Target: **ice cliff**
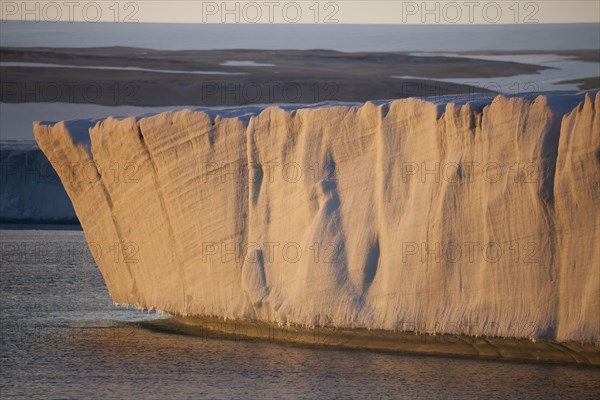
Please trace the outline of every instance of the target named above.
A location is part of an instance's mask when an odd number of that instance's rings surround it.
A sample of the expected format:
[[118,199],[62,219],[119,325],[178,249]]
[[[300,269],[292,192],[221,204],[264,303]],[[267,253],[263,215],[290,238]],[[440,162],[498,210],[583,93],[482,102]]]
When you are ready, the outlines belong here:
[[57,174],[46,157],[33,141],[0,141],[0,183],[2,190],[0,190],[0,223],[60,223],[79,224],[70,200],[65,191]]
[[308,108],[239,109],[228,119],[211,112],[187,110],[137,118],[112,119],[94,122],[34,124],[36,140],[60,175],[114,301],[184,315],[207,315],[309,325],[324,325],[520,337],[545,337],[560,340],[599,341],[600,324],[600,94],[554,93],[533,98],[457,99],[409,99],[360,105],[330,104]]

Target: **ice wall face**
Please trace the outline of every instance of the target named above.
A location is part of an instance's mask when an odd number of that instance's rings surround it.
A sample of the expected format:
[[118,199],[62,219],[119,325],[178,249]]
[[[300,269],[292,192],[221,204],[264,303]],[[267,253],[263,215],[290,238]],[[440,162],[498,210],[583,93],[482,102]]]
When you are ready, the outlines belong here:
[[541,336],[563,340],[597,341],[600,331],[600,94],[594,98],[571,95],[540,97],[534,100],[499,97],[485,104],[441,104],[415,99],[359,106],[337,106],[292,110],[269,108],[248,119],[212,117],[203,112],[183,111],[138,119],[105,119],[90,129],[90,147],[73,142],[81,134],[63,123],[35,125],[36,140],[53,163],[68,162],[88,166],[85,171],[76,168],[61,176],[114,301],[183,314],[259,319],[274,322],[396,329],[522,337]]
[[72,204],[63,187],[57,174],[46,157],[33,141],[0,141],[0,222],[21,223],[65,223],[74,224],[78,223]]

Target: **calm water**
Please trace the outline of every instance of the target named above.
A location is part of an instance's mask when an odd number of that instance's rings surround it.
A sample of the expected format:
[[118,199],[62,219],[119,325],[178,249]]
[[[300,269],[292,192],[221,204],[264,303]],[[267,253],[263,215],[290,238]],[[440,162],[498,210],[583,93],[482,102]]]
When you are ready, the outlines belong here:
[[1,332],[1,365],[0,398],[134,398],[145,399],[182,398],[432,398],[545,398],[575,399],[596,398],[600,393],[600,369],[383,354],[369,352],[319,349],[249,341],[228,341],[154,332],[141,327],[140,321],[167,317],[116,308],[112,305],[101,276],[90,258],[82,231],[0,230],[1,254],[0,284]]

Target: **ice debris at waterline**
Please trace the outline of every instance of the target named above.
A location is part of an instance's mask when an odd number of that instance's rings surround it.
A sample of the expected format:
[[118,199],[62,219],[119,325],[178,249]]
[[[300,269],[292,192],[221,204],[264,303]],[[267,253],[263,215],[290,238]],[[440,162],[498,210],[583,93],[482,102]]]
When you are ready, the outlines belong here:
[[[528,99],[522,97],[410,99],[371,103],[262,108],[251,107],[208,112],[186,110],[136,118],[34,124],[37,143],[59,173],[114,301],[184,315],[205,315],[307,325],[393,329],[515,337],[529,337],[598,342],[600,327],[600,94],[549,93]],[[222,118],[215,113],[227,113],[233,118]]]

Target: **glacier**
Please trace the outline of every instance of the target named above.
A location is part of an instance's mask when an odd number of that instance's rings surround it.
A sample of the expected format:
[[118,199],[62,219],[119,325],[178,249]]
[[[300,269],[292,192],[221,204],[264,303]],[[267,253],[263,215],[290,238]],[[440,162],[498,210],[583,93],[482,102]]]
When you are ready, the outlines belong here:
[[34,124],[35,139],[60,176],[114,302],[186,316],[209,316],[311,326],[404,330],[524,338],[541,337],[561,341],[599,342],[600,326],[600,93],[549,92],[538,96],[452,97],[379,101],[362,104],[330,104],[190,110],[96,121],[42,122]]
[[43,223],[66,224],[78,224],[78,220],[70,200],[55,170],[46,157],[33,141],[0,141],[0,183],[2,187],[0,194],[0,223]]

